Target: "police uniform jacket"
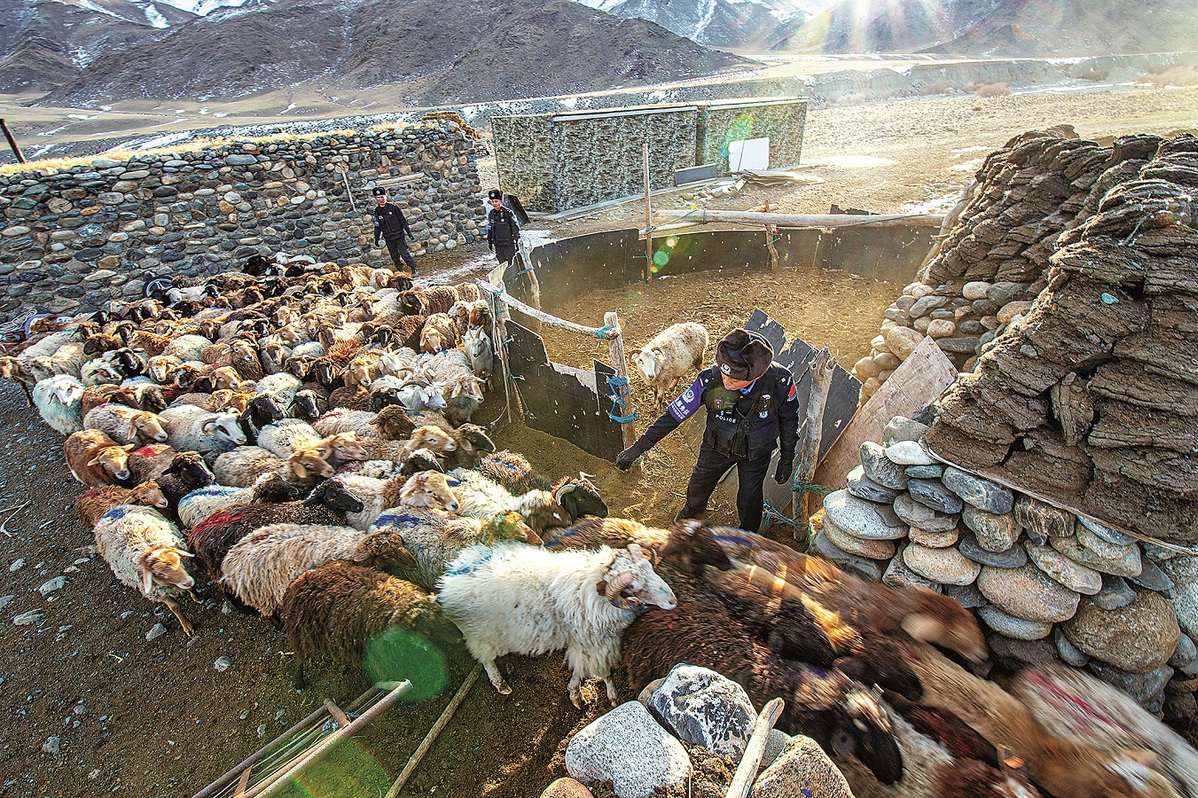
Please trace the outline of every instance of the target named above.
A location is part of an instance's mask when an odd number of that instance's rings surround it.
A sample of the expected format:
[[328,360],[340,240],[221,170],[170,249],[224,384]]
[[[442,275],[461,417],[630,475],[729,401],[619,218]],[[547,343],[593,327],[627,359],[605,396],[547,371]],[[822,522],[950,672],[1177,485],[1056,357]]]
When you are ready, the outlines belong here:
[[502,206],[498,208],[490,208],[487,217],[488,226],[487,231],[487,242],[490,247],[501,246],[515,246],[519,238],[519,226],[513,214],[508,208]]
[[703,441],[704,447],[722,455],[739,459],[756,459],[766,457],[779,445],[782,462],[793,461],[798,438],[798,404],[794,380],[789,370],[775,362],[770,365],[766,372],[743,391],[729,391],[724,387],[718,367],[713,365],[701,371],[695,380],[646,431],[636,443],[642,452],[648,450],[703,406],[707,408],[707,421]]
[[406,232],[407,237],[412,238],[411,229],[401,209],[393,203],[388,202],[372,209],[374,227],[375,243],[378,244],[380,236],[388,241],[403,240]]

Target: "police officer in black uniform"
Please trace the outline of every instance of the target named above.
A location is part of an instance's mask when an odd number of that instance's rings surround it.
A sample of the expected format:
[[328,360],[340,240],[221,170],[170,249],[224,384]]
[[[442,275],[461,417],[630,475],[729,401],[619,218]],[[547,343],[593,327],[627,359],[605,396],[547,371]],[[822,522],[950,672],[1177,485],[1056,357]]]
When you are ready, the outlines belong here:
[[408,248],[406,238],[413,237],[411,229],[401,209],[388,201],[386,189],[376,186],[373,190],[377,205],[372,211],[374,226],[374,243],[377,248],[381,237],[385,241],[396,270],[402,270],[401,261],[406,265],[409,273],[415,276],[417,272],[416,263]]
[[737,510],[741,529],[758,531],[763,513],[763,484],[773,450],[780,445],[780,459],[774,478],[780,485],[791,481],[798,436],[798,403],[792,374],[784,367],[773,362],[773,349],[762,336],[737,328],[717,343],[716,364],[701,371],[692,385],[685,390],[633,445],[619,454],[614,464],[626,471],[633,462],[703,406],[707,407],[707,422],[698,458],[687,487],[686,503],[677,518],[693,518],[704,512],[708,501],[720,478],[735,465],[738,470]]
[[506,264],[515,258],[520,234],[519,225],[512,212],[503,205],[503,196],[501,190],[493,189],[488,192],[488,203],[491,207],[487,215],[487,241],[489,248],[494,251],[499,263]]

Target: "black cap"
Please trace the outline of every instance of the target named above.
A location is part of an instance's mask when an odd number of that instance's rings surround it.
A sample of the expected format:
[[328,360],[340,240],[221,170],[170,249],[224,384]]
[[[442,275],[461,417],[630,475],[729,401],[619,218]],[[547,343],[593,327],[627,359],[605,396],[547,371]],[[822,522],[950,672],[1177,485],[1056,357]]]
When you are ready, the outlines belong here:
[[373,190],[373,196],[384,196],[387,194],[386,189],[376,186]]
[[502,191],[498,189],[493,189],[488,192],[488,200],[502,200],[503,196]]
[[724,337],[717,345],[715,359],[720,371],[731,379],[753,381],[765,374],[773,360],[773,350],[767,340],[761,335],[741,329],[735,329]]

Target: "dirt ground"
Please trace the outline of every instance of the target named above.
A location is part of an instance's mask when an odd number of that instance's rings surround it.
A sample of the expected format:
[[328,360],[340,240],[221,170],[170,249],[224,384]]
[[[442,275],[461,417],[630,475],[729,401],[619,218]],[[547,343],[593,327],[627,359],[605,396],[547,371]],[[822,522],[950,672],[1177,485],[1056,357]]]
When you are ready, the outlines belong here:
[[[346,706],[367,687],[364,675],[320,667],[303,694],[292,689],[292,665],[284,637],[262,620],[225,612],[209,586],[199,592],[205,605],[184,602],[199,634],[186,640],[169,614],[114,581],[70,507],[79,490],[62,463],[60,438],[27,409],[18,389],[0,385],[0,424],[4,424],[0,487],[0,796],[191,795],[328,698]],[[1022,130],[1070,122],[1084,136],[1107,137],[1130,132],[1169,132],[1197,125],[1198,89],[1126,89],[1101,92],[909,101],[813,110],[808,120],[803,172],[823,180],[768,194],[774,208],[820,212],[833,202],[882,212],[956,195],[983,154]],[[713,272],[586,296],[557,312],[586,321],[618,309],[634,345],[675,320],[702,320],[717,337],[761,305],[814,345],[825,344],[846,364],[866,351],[886,305],[902,288],[840,274],[785,273],[782,278]],[[560,656],[506,658],[502,663],[514,692],[502,699],[481,679],[402,794],[531,798],[561,772],[550,765],[561,741],[587,719],[568,704]],[[464,649],[449,650],[447,689],[429,704],[391,708],[365,732],[312,771],[291,795],[381,796],[473,665]],[[525,451],[547,474],[581,470],[596,474],[614,511],[661,523],[675,512],[693,456],[677,434],[647,458],[643,473],[624,474],[562,442],[517,426],[499,426],[499,444]],[[639,207],[629,206],[552,229],[558,235],[616,225],[637,225]],[[587,363],[596,345],[549,335],[550,354],[576,366]],[[767,192],[755,189],[719,201],[722,207],[752,208],[764,201]],[[826,159],[849,155],[888,159],[894,163],[854,168]],[[427,262],[425,273],[448,272],[463,274],[460,264],[441,258]],[[503,408],[494,398],[478,412],[483,423],[495,419]],[[37,588],[63,574],[66,585],[43,595]],[[38,622],[18,626],[12,619],[40,610]],[[160,621],[168,631],[150,642],[145,635]],[[644,407],[645,391],[634,383],[633,401]],[[717,505],[711,509],[717,519],[730,517],[730,508]],[[223,673],[213,666],[222,655],[232,663]],[[480,253],[460,252],[463,262]]]

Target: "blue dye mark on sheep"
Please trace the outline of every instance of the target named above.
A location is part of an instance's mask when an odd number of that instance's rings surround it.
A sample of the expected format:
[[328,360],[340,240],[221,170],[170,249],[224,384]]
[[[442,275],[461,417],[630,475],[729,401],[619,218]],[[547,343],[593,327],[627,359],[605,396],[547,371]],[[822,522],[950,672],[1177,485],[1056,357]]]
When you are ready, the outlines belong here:
[[478,546],[472,554],[476,555],[470,558],[465,558],[460,556],[453,567],[446,571],[446,576],[461,576],[471,574],[475,568],[483,566],[491,559],[493,552],[489,547]]
[[134,509],[130,506],[126,505],[120,505],[108,511],[100,519],[114,521],[122,519]]
[[753,544],[751,540],[741,536],[726,534],[715,534],[712,538],[718,542],[724,542],[751,548]]

